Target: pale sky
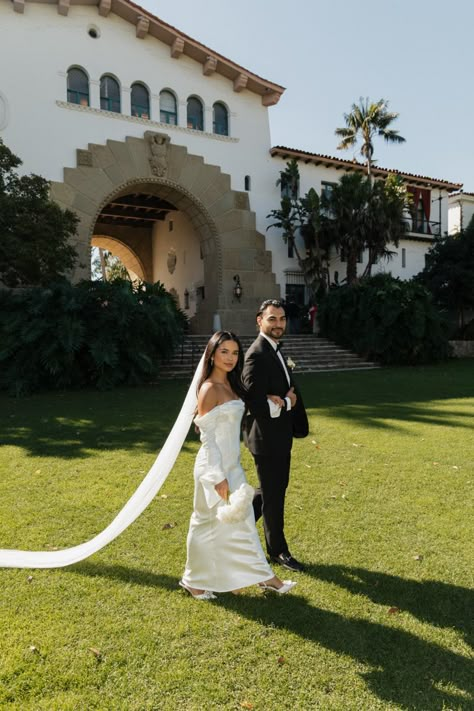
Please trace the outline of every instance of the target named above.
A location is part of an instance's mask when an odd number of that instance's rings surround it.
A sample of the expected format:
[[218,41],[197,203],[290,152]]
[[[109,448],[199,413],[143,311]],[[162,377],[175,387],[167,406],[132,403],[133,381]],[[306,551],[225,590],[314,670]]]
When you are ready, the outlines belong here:
[[474,0],[459,0],[449,3],[444,0],[271,0],[240,0],[232,4],[227,0],[167,0],[135,0],[138,4],[191,37],[262,77],[287,88],[278,105],[269,109],[272,144],[349,159],[354,158],[354,151],[338,151],[334,128],[344,125],[343,115],[360,96],[388,100],[390,109],[401,114],[393,126],[407,141],[401,145],[388,145],[377,139],[374,155],[380,166],[464,184],[465,192],[474,192],[474,141],[471,132],[474,120],[474,43],[472,37],[474,25]]

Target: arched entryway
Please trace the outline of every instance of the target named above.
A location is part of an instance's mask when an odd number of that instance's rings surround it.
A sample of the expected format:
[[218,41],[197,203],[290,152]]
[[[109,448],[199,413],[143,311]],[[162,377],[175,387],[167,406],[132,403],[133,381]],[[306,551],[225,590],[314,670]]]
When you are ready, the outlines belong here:
[[[89,257],[91,244],[98,235],[116,240],[141,263],[142,272],[147,280],[153,280],[156,273],[156,235],[160,230],[159,212],[166,213],[168,225],[171,213],[179,214],[190,225],[199,249],[202,273],[202,294],[192,321],[192,330],[197,333],[209,333],[212,329],[215,314],[219,314],[223,327],[234,329],[241,333],[253,332],[255,308],[263,298],[275,298],[279,293],[271,267],[271,254],[265,250],[265,238],[256,231],[255,215],[250,211],[248,193],[231,190],[230,176],[222,172],[219,167],[207,164],[202,157],[189,154],[185,147],[172,145],[167,134],[146,132],[143,139],[127,138],[124,142],[108,141],[106,145],[90,144],[88,150],[77,150],[77,167],[64,169],[64,183],[52,183],[52,197],[64,207],[75,210],[80,219],[76,243],[81,265],[72,278],[77,279],[89,276]],[[236,303],[233,293],[234,277],[238,272],[243,287],[243,298]],[[128,228],[126,222],[135,218],[138,224],[134,229]],[[201,289],[198,275],[192,289]],[[153,219],[146,219],[147,209]],[[172,262],[172,253],[166,256]]]
[[148,281],[145,268],[137,254],[122,240],[105,234],[94,234],[91,241],[91,246],[106,250],[119,259],[127,270],[131,280]]

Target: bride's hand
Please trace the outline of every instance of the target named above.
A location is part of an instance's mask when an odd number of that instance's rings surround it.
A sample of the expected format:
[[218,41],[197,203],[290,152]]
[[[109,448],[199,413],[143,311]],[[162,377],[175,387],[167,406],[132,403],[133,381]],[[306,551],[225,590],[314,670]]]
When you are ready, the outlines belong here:
[[286,407],[284,400],[280,397],[276,395],[267,395],[267,399],[268,399],[275,404],[281,408],[285,406]]
[[229,494],[229,487],[227,479],[224,479],[224,480],[215,485],[214,487],[219,496],[226,502]]

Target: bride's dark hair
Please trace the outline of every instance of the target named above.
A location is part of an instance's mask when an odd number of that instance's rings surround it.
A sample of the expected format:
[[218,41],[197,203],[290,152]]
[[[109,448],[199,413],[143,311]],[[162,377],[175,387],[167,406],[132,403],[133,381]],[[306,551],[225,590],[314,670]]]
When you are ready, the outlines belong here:
[[239,350],[237,363],[233,370],[227,376],[233,391],[241,398],[245,401],[246,391],[241,379],[244,359],[242,346],[238,337],[232,331],[217,331],[210,339],[206,347],[201,377],[197,386],[197,394],[202,385],[209,377],[213,368],[213,359],[215,352],[220,345],[226,341],[236,341]]

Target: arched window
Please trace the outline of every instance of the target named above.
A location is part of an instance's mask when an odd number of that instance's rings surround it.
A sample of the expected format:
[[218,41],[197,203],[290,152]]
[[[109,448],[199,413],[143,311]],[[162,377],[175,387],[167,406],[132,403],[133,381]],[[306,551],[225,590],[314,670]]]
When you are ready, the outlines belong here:
[[89,81],[87,75],[82,69],[76,68],[72,68],[68,70],[67,77],[67,100],[68,102],[85,106],[89,106]]
[[204,130],[203,117],[203,107],[201,101],[196,97],[189,97],[187,103],[187,127],[193,129],[202,131]]
[[160,122],[175,125],[177,125],[177,112],[176,99],[172,92],[166,90],[160,91]]
[[226,107],[221,102],[216,102],[213,107],[213,132],[216,134],[228,136],[228,112]]
[[101,76],[100,85],[100,105],[101,109],[110,111],[120,113],[121,109],[121,102],[120,87],[118,82],[114,77],[107,75]]
[[142,84],[137,82],[131,86],[131,115],[146,119],[150,119],[150,102],[148,89]]

